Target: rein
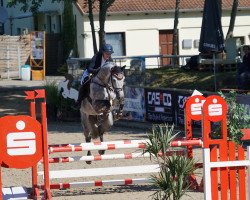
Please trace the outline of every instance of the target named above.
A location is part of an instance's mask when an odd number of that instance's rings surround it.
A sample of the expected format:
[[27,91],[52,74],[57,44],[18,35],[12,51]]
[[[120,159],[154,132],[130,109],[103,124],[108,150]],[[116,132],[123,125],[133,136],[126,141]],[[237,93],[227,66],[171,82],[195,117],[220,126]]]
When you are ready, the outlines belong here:
[[124,76],[122,73],[120,74],[113,73],[111,72],[110,78],[109,78],[112,85],[112,87],[108,84],[103,83],[103,82],[99,77],[97,73],[96,77],[104,84],[101,84],[97,82],[93,81],[93,80],[92,78],[92,82],[100,86],[108,89],[109,90],[116,91],[120,91],[124,89],[122,88],[116,88],[114,85],[112,77],[113,76],[119,80],[123,80],[122,79]]
[[108,84],[103,83],[103,81],[99,78],[98,73],[96,76],[100,81],[102,84],[99,83],[94,81],[93,78],[91,82],[96,84],[107,89],[108,97],[109,95],[109,100],[111,100],[110,90],[113,91],[114,91],[112,87]]
[[[96,76],[100,81],[102,84],[98,83],[99,82],[91,81],[94,83],[98,85],[107,89],[108,90],[112,90],[113,91],[114,86],[113,88],[108,84],[103,83],[103,82],[99,77],[97,74]],[[93,80],[93,79],[92,78],[92,80]],[[112,84],[112,86],[113,86],[113,85]]]
[[105,75],[103,74],[101,75],[99,74],[100,70],[95,76],[96,78],[91,79],[91,83],[93,83],[101,87],[106,88],[106,91],[107,95],[105,99],[110,101],[114,98],[115,98],[118,100],[119,104],[119,109],[115,114],[118,118],[123,115],[122,114],[124,105],[125,101],[124,103],[123,84],[121,83],[122,84],[118,84],[123,81],[124,77],[124,75],[122,69],[121,69],[116,66],[112,68],[111,67],[110,71],[106,71]]

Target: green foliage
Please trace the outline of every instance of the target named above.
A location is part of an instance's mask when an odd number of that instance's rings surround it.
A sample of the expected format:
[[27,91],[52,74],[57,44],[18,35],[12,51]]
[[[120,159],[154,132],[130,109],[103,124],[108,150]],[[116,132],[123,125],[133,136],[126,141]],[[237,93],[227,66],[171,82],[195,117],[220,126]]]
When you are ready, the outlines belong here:
[[67,74],[68,72],[68,67],[66,63],[57,68],[57,72],[63,75]]
[[[76,102],[72,99],[63,97],[61,91],[58,90],[57,82],[56,81],[52,81],[50,82],[46,82],[45,86],[44,86],[46,94],[46,97],[47,111],[51,112],[56,115],[56,119],[58,120],[67,121],[73,121],[78,120],[80,119],[79,110],[75,110],[73,107],[73,106],[75,103]],[[79,86],[77,82],[74,86],[74,88],[78,88]]]
[[63,29],[62,33],[63,45],[63,52],[64,58],[66,61],[66,59],[73,48],[75,53],[76,51],[76,32],[75,21],[73,13],[73,9],[72,0],[65,0],[64,3],[63,22]]
[[[57,119],[63,121],[79,121],[80,117],[80,113],[78,109],[75,109],[75,100],[70,98],[64,98],[62,94],[62,90],[60,91],[59,92],[59,102],[60,102],[57,113]],[[77,91],[80,86],[80,85],[79,81],[73,81],[71,87],[76,89]]]
[[[187,184],[187,180],[188,176],[192,174],[196,168],[195,167],[194,160],[181,155],[175,155],[167,156],[166,152],[171,149],[171,143],[174,139],[177,136],[178,132],[174,133],[174,125],[171,126],[167,125],[154,125],[151,132],[148,136],[149,140],[144,151],[150,153],[152,160],[152,156],[157,157],[157,162],[160,167],[160,172],[156,175],[152,175],[152,181],[153,185],[159,189],[152,195],[154,199],[159,200],[165,200],[169,199],[178,200],[182,197],[190,186]],[[158,153],[162,152],[162,154]]]
[[79,110],[75,110],[73,107],[73,106],[75,103],[76,102],[72,99],[68,98],[63,98],[63,97],[61,94],[61,98],[60,107],[58,109],[58,119],[62,121],[78,121],[80,119],[80,115]]
[[28,11],[32,12],[33,13],[38,13],[36,12],[40,9],[39,8],[43,2],[43,0],[35,0],[37,1],[31,0],[11,0],[7,1],[7,7],[13,7],[18,4],[21,4],[21,11],[27,12]]
[[181,199],[181,197],[185,195],[186,191],[189,189],[190,185],[187,184],[187,178],[193,173],[196,168],[194,167],[195,165],[194,160],[188,158],[184,156],[180,156],[172,155],[168,157],[167,157],[165,165],[161,165],[160,168],[160,173],[157,175],[153,175],[152,178],[154,186],[155,186],[160,190],[156,191],[153,195],[153,198],[157,200],[165,200],[170,199],[177,200]]
[[[13,7],[18,4],[22,5],[20,10],[25,12],[29,11],[33,13],[37,13],[40,7],[44,1],[45,0],[35,0],[37,1],[31,0],[8,0],[7,3],[7,7]],[[52,4],[54,2],[59,2],[63,0],[51,0]],[[75,0],[71,0],[71,2],[75,2]]]
[[166,152],[170,147],[171,141],[176,137],[178,133],[174,134],[173,135],[174,129],[174,125],[171,126],[171,127],[168,125],[154,125],[150,134],[148,134],[148,137],[149,141],[147,144],[145,149],[144,150],[145,153],[148,152],[152,155],[158,159],[163,159],[163,163],[166,157],[165,155],[161,156],[159,156],[159,152]]
[[221,92],[219,92],[220,96],[226,100],[228,106],[229,106],[227,118],[227,125],[228,135],[228,139],[233,141],[239,144],[241,143],[241,139],[243,135],[243,133],[240,129],[246,128],[250,128],[250,117],[247,112],[247,111],[244,106],[244,105],[237,103],[237,95],[235,91],[230,91],[227,97],[226,95],[225,95]]
[[59,93],[56,81],[51,81],[53,82],[46,82],[45,86],[44,89],[45,87],[46,97],[46,103],[50,105],[52,105],[57,108],[59,107],[60,103],[60,93]]

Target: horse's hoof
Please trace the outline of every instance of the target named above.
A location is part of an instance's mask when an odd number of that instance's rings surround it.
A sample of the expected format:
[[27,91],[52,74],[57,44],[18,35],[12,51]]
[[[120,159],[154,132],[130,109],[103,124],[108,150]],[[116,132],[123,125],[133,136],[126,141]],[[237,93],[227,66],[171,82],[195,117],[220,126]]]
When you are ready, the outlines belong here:
[[91,164],[93,162],[91,161],[86,161],[86,164]]
[[104,155],[105,154],[105,150],[100,150],[97,152],[101,155]]

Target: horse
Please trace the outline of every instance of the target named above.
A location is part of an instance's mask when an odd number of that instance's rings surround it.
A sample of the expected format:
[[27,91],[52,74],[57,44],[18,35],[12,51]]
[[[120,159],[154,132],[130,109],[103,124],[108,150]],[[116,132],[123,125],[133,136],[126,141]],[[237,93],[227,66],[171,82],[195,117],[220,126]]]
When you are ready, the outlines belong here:
[[[101,142],[103,142],[103,134],[109,130],[112,126],[115,120],[118,120],[122,115],[124,103],[124,92],[123,88],[125,79],[124,70],[125,66],[123,67],[119,67],[113,62],[107,62],[102,66],[97,74],[91,78],[90,83],[90,88],[88,97],[84,98],[81,104],[80,112],[81,116],[81,123],[86,143],[91,142],[91,139],[95,139],[99,137]],[[100,149],[99,154],[103,155],[105,151]],[[88,151],[87,155],[91,155],[91,151]],[[91,160],[86,163],[90,164]]]
[[72,75],[68,74],[65,75],[65,79],[64,81],[60,81],[58,85],[58,91],[61,91],[62,92],[62,96],[65,98],[68,98],[76,100],[74,101],[76,102],[78,98],[78,91],[72,87],[72,83],[74,79]]

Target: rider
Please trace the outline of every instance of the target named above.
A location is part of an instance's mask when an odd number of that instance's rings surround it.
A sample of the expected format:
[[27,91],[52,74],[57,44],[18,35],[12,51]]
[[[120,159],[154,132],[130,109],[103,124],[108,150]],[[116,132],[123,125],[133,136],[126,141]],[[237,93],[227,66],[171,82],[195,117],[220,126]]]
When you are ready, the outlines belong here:
[[79,107],[81,103],[82,100],[88,95],[89,91],[89,74],[91,73],[95,75],[96,74],[97,74],[100,69],[105,63],[109,61],[113,61],[111,57],[111,54],[114,53],[112,45],[108,44],[104,44],[99,52],[98,52],[92,57],[91,62],[87,69],[83,72],[80,82],[81,86],[79,90],[78,101],[77,99],[76,105]]
[[243,58],[243,62],[239,64],[237,76],[238,86],[239,89],[248,89],[247,84],[250,77],[250,47],[246,45],[244,47],[243,45],[243,50],[244,54]]

